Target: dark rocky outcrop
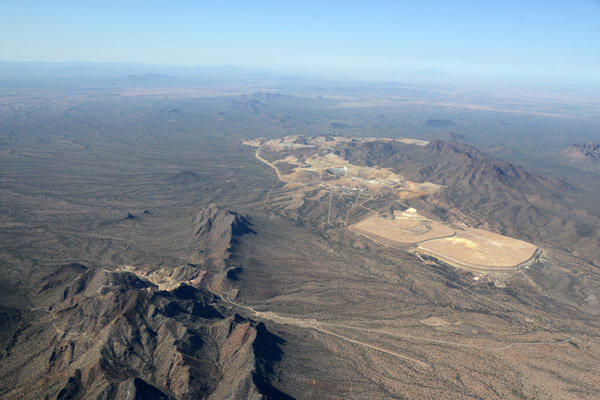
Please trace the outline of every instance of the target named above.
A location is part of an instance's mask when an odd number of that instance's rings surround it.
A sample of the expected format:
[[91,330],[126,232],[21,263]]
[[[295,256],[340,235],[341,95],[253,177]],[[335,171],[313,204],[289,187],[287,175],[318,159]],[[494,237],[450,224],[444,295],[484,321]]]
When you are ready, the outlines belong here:
[[223,260],[229,257],[230,252],[237,238],[245,234],[254,234],[249,221],[243,216],[232,211],[220,209],[213,203],[207,207],[200,210],[192,220],[193,234],[198,246],[205,255],[211,259],[216,261]]
[[204,181],[205,179],[204,177],[191,171],[185,170],[176,173],[167,178],[167,182],[174,184],[188,185]]

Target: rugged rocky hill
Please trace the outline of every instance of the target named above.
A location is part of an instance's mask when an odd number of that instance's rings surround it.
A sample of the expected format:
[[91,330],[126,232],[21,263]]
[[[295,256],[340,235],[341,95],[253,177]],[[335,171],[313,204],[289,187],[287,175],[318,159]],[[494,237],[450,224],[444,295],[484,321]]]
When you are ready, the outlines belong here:
[[584,143],[574,144],[560,154],[560,156],[568,162],[573,167],[584,170],[600,171],[600,143],[595,143],[591,142],[589,143]]
[[214,204],[210,204],[209,206],[200,210],[192,220],[193,237],[196,244],[202,254],[214,263],[223,264],[223,261],[228,258],[238,236],[255,232],[250,227],[250,222],[243,216],[232,211],[220,209]]
[[2,311],[7,323],[7,345],[2,355],[3,371],[0,376],[3,398],[109,399],[114,398],[149,399],[244,398],[287,397],[269,385],[274,362],[281,358],[280,346],[283,340],[269,333],[264,325],[233,311],[230,306],[213,293],[211,287],[224,288],[227,280],[226,260],[240,235],[252,232],[248,219],[234,212],[220,209],[212,203],[198,212],[180,231],[187,248],[194,249],[205,261],[200,265],[191,264],[147,270],[141,267],[117,266],[110,268],[91,267],[76,263],[51,268],[52,272],[29,284],[30,312],[10,313]]

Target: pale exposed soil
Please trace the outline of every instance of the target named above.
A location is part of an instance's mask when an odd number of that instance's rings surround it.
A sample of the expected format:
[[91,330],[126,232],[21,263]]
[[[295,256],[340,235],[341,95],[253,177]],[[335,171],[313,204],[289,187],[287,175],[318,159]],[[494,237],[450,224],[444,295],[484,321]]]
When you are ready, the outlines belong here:
[[535,254],[537,247],[529,243],[480,229],[469,228],[464,231],[459,231],[456,236],[427,241],[418,245],[420,249],[446,260],[465,266],[478,269],[512,269],[529,260]]
[[363,220],[351,226],[349,229],[370,238],[388,242],[392,245],[396,244],[401,246],[406,244],[417,243],[427,240],[435,239],[453,235],[455,231],[449,227],[438,222],[422,217],[413,208],[403,212],[396,211],[393,219],[384,218],[377,216],[373,216]]
[[[436,192],[441,186],[426,182],[420,183],[412,182],[386,168],[353,165],[343,158],[333,152],[333,147],[340,143],[352,141],[369,141],[373,138],[317,137],[306,138],[299,136],[288,136],[282,139],[257,139],[243,142],[247,145],[257,147],[255,154],[257,159],[274,169],[279,180],[285,183],[287,187],[295,187],[299,184],[317,184],[334,185],[353,190],[381,191],[386,190],[396,192],[400,198],[409,198],[415,196],[427,195]],[[420,146],[429,143],[421,140],[400,138],[398,139],[377,139],[385,141],[391,141]],[[263,151],[275,152],[281,155],[277,159],[271,162],[263,156]],[[343,174],[335,175],[330,171],[333,169],[344,170]],[[289,155],[292,150],[304,150],[302,154]]]

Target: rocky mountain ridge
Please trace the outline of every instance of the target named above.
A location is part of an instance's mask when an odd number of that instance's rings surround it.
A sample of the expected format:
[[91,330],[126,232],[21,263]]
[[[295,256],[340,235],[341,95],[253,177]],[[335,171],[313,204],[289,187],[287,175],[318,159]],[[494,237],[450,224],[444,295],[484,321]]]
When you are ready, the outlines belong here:
[[590,171],[600,171],[600,143],[588,142],[590,143],[582,143],[574,144],[559,154],[559,156],[565,160],[568,164],[575,168]]
[[[159,290],[153,283],[133,273],[92,268],[79,264],[70,264],[59,267],[39,282],[35,305],[41,317],[29,323],[37,330],[25,330],[27,340],[40,344],[39,349],[30,349],[32,362],[40,368],[13,371],[18,378],[4,395],[8,399],[22,398],[28,389],[27,396],[79,399],[137,398],[150,399],[241,398],[264,398],[263,391],[275,391],[270,386],[268,372],[280,355],[279,344],[284,342],[268,332],[264,326],[231,311],[210,291],[183,284],[170,291]],[[11,362],[4,364],[10,369]]]
[[[191,241],[216,268],[209,274],[198,266],[190,265],[146,271],[142,268],[130,266],[109,269],[72,263],[56,267],[32,286],[32,311],[22,320],[14,334],[15,340],[3,353],[4,377],[3,398],[110,399],[114,398],[151,399],[241,398],[256,399],[268,397],[289,398],[270,385],[273,366],[281,357],[280,346],[286,342],[269,332],[263,324],[237,313],[211,290],[211,285],[222,287],[227,279],[226,261],[238,236],[252,232],[249,221],[242,215],[210,205],[199,211],[190,222]],[[19,361],[25,358],[33,368],[20,368]]]

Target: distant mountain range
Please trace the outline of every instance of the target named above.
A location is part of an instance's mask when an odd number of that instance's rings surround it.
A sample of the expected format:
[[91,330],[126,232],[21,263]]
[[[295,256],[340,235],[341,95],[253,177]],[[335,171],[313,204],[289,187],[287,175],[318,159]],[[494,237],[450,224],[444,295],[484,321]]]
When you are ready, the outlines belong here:
[[86,80],[97,81],[118,79],[132,83],[146,83],[161,80],[177,78],[190,80],[197,79],[246,78],[272,76],[273,74],[266,71],[254,68],[241,68],[228,65],[213,67],[188,67],[148,65],[139,63],[109,63],[87,62],[18,62],[0,61],[0,80],[19,80],[24,79],[37,81],[54,80]]

